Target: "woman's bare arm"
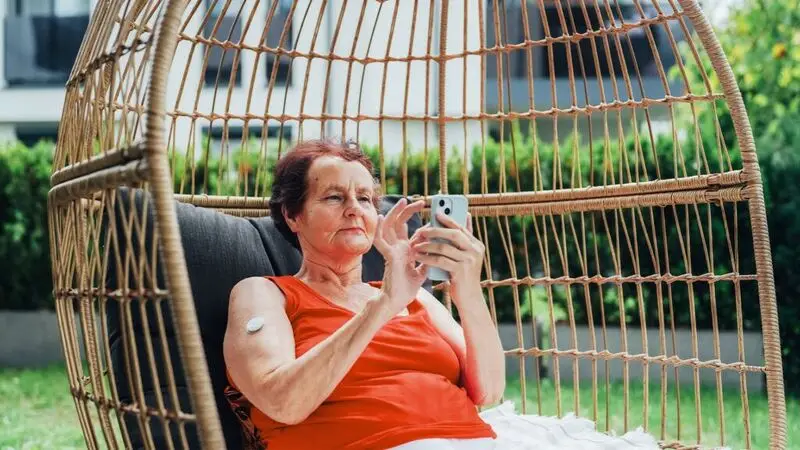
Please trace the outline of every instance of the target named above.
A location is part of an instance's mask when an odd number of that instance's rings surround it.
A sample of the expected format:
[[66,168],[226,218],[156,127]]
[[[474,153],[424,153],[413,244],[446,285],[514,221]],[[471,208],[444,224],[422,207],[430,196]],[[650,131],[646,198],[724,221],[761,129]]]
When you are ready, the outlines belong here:
[[[418,212],[425,206],[423,201],[408,204],[406,199],[400,199],[385,218],[379,217],[374,243],[386,262],[381,293],[367,302],[363,309],[332,334],[298,358],[295,357],[295,345],[292,328],[285,311],[285,298],[276,285],[266,278],[249,278],[238,283],[231,292],[228,322],[224,344],[224,355],[230,376],[243,394],[258,408],[274,420],[288,424],[296,424],[303,421],[326,400],[348,372],[381,327],[390,319],[403,310],[414,297],[425,279],[426,266],[415,267],[405,224],[413,214]],[[247,333],[246,324],[252,317],[262,316],[265,321],[261,330],[252,334]]]
[[[295,343],[290,323],[285,311],[285,298],[276,285],[266,278],[249,278],[237,284],[231,292],[228,323],[224,343],[224,357],[232,380],[250,402],[272,419],[285,424],[297,424],[306,419],[332,392],[347,373],[380,328],[394,315],[384,298],[377,298],[368,302],[364,309],[334,333],[297,359],[295,355]],[[263,317],[265,321],[262,329],[250,335],[246,330],[247,321],[256,316]]]

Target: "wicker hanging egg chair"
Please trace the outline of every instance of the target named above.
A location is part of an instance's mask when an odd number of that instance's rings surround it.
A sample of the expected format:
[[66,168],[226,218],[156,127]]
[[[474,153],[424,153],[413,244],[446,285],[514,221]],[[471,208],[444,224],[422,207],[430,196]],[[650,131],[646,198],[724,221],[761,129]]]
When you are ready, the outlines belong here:
[[[512,344],[505,347],[518,377],[520,407],[524,412],[562,416],[570,411],[595,421],[599,430],[618,433],[641,426],[666,448],[695,448],[727,444],[736,432],[746,447],[786,448],[785,410],[777,311],[760,173],[748,119],[733,74],[708,21],[695,0],[406,0],[254,0],[103,0],[97,4],[68,83],[52,178],[49,212],[55,297],[71,391],[88,448],[236,448],[248,445],[246,407],[225,394],[221,349],[228,293],[235,282],[249,275],[291,273],[298,256],[276,237],[267,219],[271,164],[296,141],[331,136],[352,138],[374,153],[386,191],[423,198],[440,191],[468,194],[476,232],[487,246],[483,285],[494,317],[510,314]],[[769,404],[769,442],[752,443],[751,400],[763,382]],[[737,145],[730,148],[714,113],[729,109]],[[744,323],[756,324],[764,344],[754,352],[745,352]],[[735,311],[736,320],[724,331],[717,313]],[[698,82],[686,74],[708,61],[705,71]],[[449,306],[446,285],[432,287]],[[660,142],[669,142],[665,156],[655,153]],[[685,349],[678,345],[680,331],[690,338]],[[710,396],[715,408],[701,408],[701,399]],[[737,412],[724,411],[732,396]],[[700,330],[701,315],[713,326]],[[699,139],[710,128],[713,138]]]

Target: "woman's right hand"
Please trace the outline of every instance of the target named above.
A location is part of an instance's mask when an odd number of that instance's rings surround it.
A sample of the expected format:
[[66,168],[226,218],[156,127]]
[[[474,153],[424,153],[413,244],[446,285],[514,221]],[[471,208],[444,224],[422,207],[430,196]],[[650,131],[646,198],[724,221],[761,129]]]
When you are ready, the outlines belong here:
[[427,277],[427,266],[423,264],[417,265],[412,243],[408,236],[407,222],[413,214],[421,212],[425,204],[422,200],[409,204],[406,199],[402,197],[385,217],[379,215],[374,241],[374,246],[382,255],[385,261],[385,268],[382,288],[384,297],[381,301],[386,302],[385,306],[392,317],[398,314],[416,297],[419,290]]

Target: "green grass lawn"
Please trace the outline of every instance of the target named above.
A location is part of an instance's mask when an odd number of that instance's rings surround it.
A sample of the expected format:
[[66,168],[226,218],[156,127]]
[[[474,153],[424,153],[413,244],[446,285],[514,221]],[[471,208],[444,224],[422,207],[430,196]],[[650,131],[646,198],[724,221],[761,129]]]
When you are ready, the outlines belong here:
[[86,448],[75,411],[74,403],[69,393],[69,387],[64,366],[60,365],[38,370],[26,370],[0,369],[0,431],[0,450],[12,449],[17,450],[81,449]]
[[[630,381],[628,400],[628,430],[645,426],[645,416],[649,433],[668,442],[679,441],[687,445],[697,443],[697,404],[700,409],[700,444],[711,448],[720,446],[720,428],[724,425],[724,445],[734,449],[748,448],[741,397],[739,389],[723,389],[721,421],[716,385],[701,385],[700,399],[696,404],[693,384],[685,384],[680,386],[680,402],[676,396],[676,391],[671,381],[668,387],[662,424],[661,386],[657,380],[650,380],[646,416],[643,383]],[[611,383],[607,398],[604,382],[598,378],[597,397],[597,428],[602,431],[609,429],[621,435],[624,431],[625,407],[624,387],[622,383]],[[756,392],[748,392],[749,411],[750,449],[769,449],[769,411],[766,396]],[[534,381],[528,381],[526,392],[528,414],[557,415],[555,384],[549,379],[545,379],[540,383],[541,396]],[[790,448],[795,448],[792,443],[800,442],[800,400],[789,398],[787,402],[787,437]],[[591,381],[581,381],[578,391],[580,416],[595,420]],[[575,391],[571,382],[561,384],[562,412],[575,411]],[[508,398],[514,400],[520,411],[521,387],[518,381],[508,381],[506,393]],[[680,407],[680,435],[678,431],[678,403]]]
[[[0,369],[0,450],[40,449],[45,450],[78,449],[85,448],[73,401],[69,394],[64,366],[54,366],[45,369],[33,370]],[[726,445],[736,449],[744,447],[745,439],[741,402],[738,390],[724,392],[724,422],[726,433]],[[607,410],[611,429],[620,432],[623,427],[623,384],[612,384],[609,393],[608,409],[605,402],[606,392],[601,382],[598,392],[598,428],[605,431]],[[720,423],[716,392],[713,387],[704,387],[701,393],[702,441],[704,445],[718,445]],[[764,397],[751,392],[750,401],[751,447],[757,449],[768,448],[769,427],[767,402]],[[547,379],[540,386],[542,396],[538,397],[536,382],[529,381],[527,388],[527,407],[529,413],[539,413],[539,403],[543,414],[552,415],[556,413],[555,385]],[[691,386],[682,386],[681,391],[681,437],[684,443],[696,440],[696,427],[694,394]],[[642,426],[644,421],[644,391],[641,384],[631,382],[629,400],[629,427]],[[788,448],[800,440],[800,400],[788,399],[787,404]],[[660,386],[651,384],[648,412],[650,432],[661,438]],[[666,439],[671,440],[677,437],[676,405],[675,392],[671,389],[668,393]],[[592,419],[592,391],[590,383],[584,383],[579,390],[581,415]],[[562,384],[561,394],[563,411],[573,410],[574,392],[570,384]],[[519,410],[521,402],[521,387],[519,381],[509,380],[506,396],[517,403]]]

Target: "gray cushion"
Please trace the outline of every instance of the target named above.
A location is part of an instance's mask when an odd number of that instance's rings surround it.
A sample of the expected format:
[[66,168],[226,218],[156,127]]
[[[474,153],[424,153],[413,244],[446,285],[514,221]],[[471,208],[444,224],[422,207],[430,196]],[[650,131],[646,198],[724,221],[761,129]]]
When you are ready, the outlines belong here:
[[[241,428],[224,395],[227,382],[222,347],[227,320],[229,293],[235,284],[246,277],[270,275],[292,275],[299,270],[302,255],[284,239],[270,217],[250,218],[237,218],[208,209],[177,202],[176,209],[193,297],[215,397],[228,449],[242,449]],[[145,404],[157,410],[159,392],[166,408],[174,410],[158,333],[158,301],[146,300],[144,317],[140,314],[139,301],[134,296],[128,325],[118,300],[108,299],[108,320],[112,366],[120,399],[126,403],[136,402],[134,385],[141,382]],[[110,240],[110,254],[107,275],[107,288],[116,289],[125,267],[117,267],[115,254],[125,255],[126,249],[132,254],[131,262],[138,261],[140,248],[147,250],[152,247],[154,216],[153,203],[143,191],[120,188],[117,193],[113,216],[105,218],[104,230],[114,227],[119,238]],[[132,448],[143,448],[145,440],[152,439],[156,448],[168,448],[166,441],[171,436],[177,448],[182,448],[178,424],[174,421],[165,429],[158,418],[143,419],[132,414],[126,414],[126,424],[132,439]],[[166,341],[178,390],[177,397],[182,411],[191,412],[188,392],[168,303],[161,303]],[[370,281],[382,279],[384,266],[382,256],[374,248],[363,257],[363,280]],[[130,244],[123,238],[131,208],[140,214],[146,203],[148,209],[145,230],[132,229]],[[129,288],[155,288],[144,273],[141,283],[134,279],[136,267],[128,267]],[[133,361],[126,361],[126,345],[131,356],[138,353],[139,375],[131,379],[128,369]],[[185,433],[190,448],[200,448],[194,425],[185,425]],[[149,325],[149,335],[154,349],[155,367],[150,366],[145,349],[147,335],[145,325]],[[380,211],[386,213],[401,197],[388,195],[381,200]],[[157,258],[156,278],[158,287],[165,288],[163,265]],[[131,326],[136,343],[123,339],[122,326]],[[416,214],[409,222],[409,234],[413,233],[423,223]],[[146,420],[150,421],[150,437],[142,425]],[[157,384],[151,372],[158,374]],[[425,288],[432,289],[429,280]],[[138,245],[142,238],[145,246]]]

